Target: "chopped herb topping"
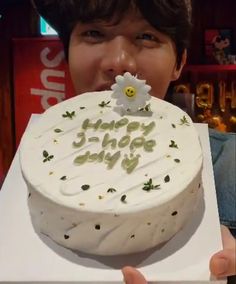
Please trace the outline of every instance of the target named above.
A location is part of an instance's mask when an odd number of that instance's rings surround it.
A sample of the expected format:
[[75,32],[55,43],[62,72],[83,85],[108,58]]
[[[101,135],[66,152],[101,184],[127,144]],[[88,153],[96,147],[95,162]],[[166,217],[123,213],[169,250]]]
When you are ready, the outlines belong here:
[[99,201],[100,200],[104,198],[104,196],[100,195],[98,197]]
[[169,182],[170,180],[170,179],[169,175],[166,175],[164,179],[165,183]]
[[149,222],[146,224],[150,226],[151,224],[151,222]]
[[144,107],[139,109],[139,111],[151,111],[151,108],[150,103],[148,104]]
[[160,189],[160,185],[159,184],[157,185],[153,185],[152,179],[150,178],[145,184],[144,182],[144,187],[142,189],[146,191],[150,191],[156,189]]
[[54,132],[59,133],[64,131],[58,128],[56,128],[55,130],[54,128]]
[[98,103],[99,106],[104,108],[105,107],[111,107],[109,106],[110,102],[111,101],[104,102],[106,101],[102,101],[99,105]]
[[43,152],[43,158],[44,156],[43,162],[45,162],[49,161],[55,157],[53,155],[49,155],[49,154],[45,149]]
[[116,189],[112,188],[110,188],[106,191],[109,193],[117,192],[116,191]]
[[48,157],[49,154],[48,153],[45,149],[43,152],[43,156],[44,158]]
[[62,180],[63,180],[63,181],[67,179],[67,176],[63,176],[59,179]]
[[51,171],[50,170],[49,175],[53,175],[53,171]]
[[74,116],[75,118],[75,111],[69,112],[67,110],[65,114],[62,114],[62,117],[67,118],[73,119]]
[[101,226],[98,224],[96,224],[95,227],[96,230],[100,230]]
[[174,216],[178,214],[178,213],[179,212],[175,211],[170,215]]
[[133,236],[132,234],[130,238],[135,238],[135,237],[134,233]]
[[176,125],[175,124],[171,124],[173,128],[176,128]]
[[120,202],[127,203],[126,198],[127,196],[126,195],[122,195],[120,200],[122,201]]
[[80,206],[84,206],[86,204],[84,203],[79,203]]
[[29,193],[28,196],[29,199],[31,197],[31,193]]
[[82,106],[80,108],[81,110],[86,108]]
[[187,119],[186,116],[182,116],[184,117],[180,119],[180,125],[185,125],[189,126],[190,124]]
[[69,235],[65,234],[64,237],[64,239],[69,239]]
[[175,159],[173,160],[177,163],[180,163],[180,160],[179,159]]
[[178,146],[174,140],[171,140],[171,144],[168,146],[171,148],[178,148]]
[[91,185],[85,184],[81,186],[81,189],[84,190],[84,191],[89,189],[91,187],[89,186]]

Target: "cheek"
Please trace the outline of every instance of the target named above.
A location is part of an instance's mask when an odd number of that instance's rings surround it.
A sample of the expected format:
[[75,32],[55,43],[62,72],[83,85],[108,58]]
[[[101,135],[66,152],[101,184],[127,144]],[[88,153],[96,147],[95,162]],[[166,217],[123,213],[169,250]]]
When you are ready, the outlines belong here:
[[168,68],[158,67],[160,68],[155,67],[157,68],[152,68],[152,70],[149,70],[149,72],[145,74],[143,71],[143,77],[152,88],[151,91],[151,95],[155,97],[157,97],[161,99],[164,99],[165,96],[170,83],[172,80],[172,68]]
[[92,86],[92,78],[94,78],[95,77],[93,72],[95,72],[96,71],[93,71],[97,69],[93,68],[93,62],[91,58],[87,56],[86,52],[82,52],[84,51],[80,49],[72,49],[74,48],[70,49],[70,50],[68,62],[69,64],[69,68],[70,74],[74,88],[76,93],[79,94],[89,91]]
[[151,91],[151,95],[162,99],[165,97],[168,87],[170,83],[173,79],[173,75],[175,70],[176,61],[176,57],[174,51],[170,48],[164,48],[166,49],[156,51],[156,50],[151,51],[148,55],[146,54],[144,58],[141,58],[139,63],[140,69],[141,78],[146,80],[148,84],[152,87]]
[[69,50],[69,55],[68,62],[70,74],[73,84],[77,93],[78,90],[77,89],[77,78],[79,78],[80,77],[81,59],[80,57],[73,48]]

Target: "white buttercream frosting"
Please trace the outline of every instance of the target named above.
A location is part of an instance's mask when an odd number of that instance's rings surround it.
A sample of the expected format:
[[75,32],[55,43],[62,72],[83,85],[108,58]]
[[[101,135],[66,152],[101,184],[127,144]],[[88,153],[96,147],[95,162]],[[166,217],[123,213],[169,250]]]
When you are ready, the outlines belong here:
[[121,108],[117,107],[111,91],[87,93],[67,100],[50,108],[40,117],[39,121],[26,131],[21,141],[20,158],[22,172],[29,189],[29,205],[32,218],[36,228],[41,232],[46,234],[62,245],[72,249],[95,254],[107,255],[128,253],[142,251],[168,240],[186,223],[195,207],[200,193],[202,160],[202,153],[197,132],[189,116],[178,108],[164,101],[152,97],[149,101],[151,110],[128,115],[123,113]]

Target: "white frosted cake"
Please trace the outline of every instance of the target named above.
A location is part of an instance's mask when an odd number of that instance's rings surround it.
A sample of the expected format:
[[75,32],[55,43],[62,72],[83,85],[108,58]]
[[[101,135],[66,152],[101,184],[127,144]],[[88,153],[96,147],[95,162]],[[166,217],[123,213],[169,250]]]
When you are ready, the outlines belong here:
[[59,244],[71,249],[93,254],[106,255],[127,254],[146,250],[169,240],[180,230],[191,217],[197,205],[201,191],[202,152],[197,132],[189,116],[176,106],[151,96],[147,106],[136,112],[130,112],[117,105],[112,91],[103,91],[83,94],[67,100],[48,109],[33,126],[26,131],[21,141],[20,160],[23,175],[29,189],[28,202],[32,221],[37,231],[47,235]]

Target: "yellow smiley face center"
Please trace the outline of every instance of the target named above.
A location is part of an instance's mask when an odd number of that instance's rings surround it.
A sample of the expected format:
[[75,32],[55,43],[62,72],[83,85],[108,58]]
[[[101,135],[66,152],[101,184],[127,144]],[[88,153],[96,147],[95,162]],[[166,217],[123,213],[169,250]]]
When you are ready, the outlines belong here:
[[125,95],[130,98],[135,96],[136,94],[136,89],[135,88],[131,86],[127,86],[124,90]]

